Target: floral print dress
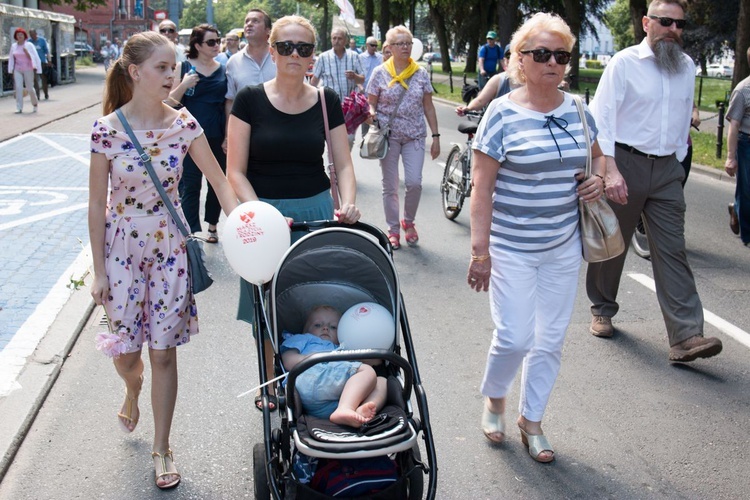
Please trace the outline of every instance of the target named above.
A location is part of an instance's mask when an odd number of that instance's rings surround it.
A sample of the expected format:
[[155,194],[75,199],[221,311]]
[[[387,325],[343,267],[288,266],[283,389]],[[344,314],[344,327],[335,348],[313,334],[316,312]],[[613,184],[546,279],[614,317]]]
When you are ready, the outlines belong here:
[[[133,144],[124,130],[113,127],[109,121],[115,114],[96,120],[91,135],[91,153],[103,153],[110,162],[110,191],[106,215],[105,262],[110,289],[104,307],[114,331],[121,334],[129,344],[125,352],[138,352],[146,342],[151,349],[166,349],[187,343],[191,335],[198,333],[197,312],[194,297],[190,289],[185,239],[164,204]],[[192,141],[204,132],[195,118],[183,107],[177,118],[165,130],[138,130],[134,131],[145,152],[151,156],[153,167],[172,202],[186,225],[178,194],[178,186],[182,173],[182,163]]]

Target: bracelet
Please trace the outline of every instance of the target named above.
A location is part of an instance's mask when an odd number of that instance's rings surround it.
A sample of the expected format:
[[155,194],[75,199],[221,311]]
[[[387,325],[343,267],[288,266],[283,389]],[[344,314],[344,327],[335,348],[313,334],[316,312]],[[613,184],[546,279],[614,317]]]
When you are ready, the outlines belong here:
[[434,138],[437,137],[440,137],[440,134],[438,133],[434,134],[432,134],[433,139]]
[[482,262],[487,260],[491,257],[490,256],[489,254],[480,256],[477,256],[472,254],[471,256],[471,260],[474,262]]
[[594,176],[599,177],[602,181],[604,184],[604,177],[598,174],[594,174]]

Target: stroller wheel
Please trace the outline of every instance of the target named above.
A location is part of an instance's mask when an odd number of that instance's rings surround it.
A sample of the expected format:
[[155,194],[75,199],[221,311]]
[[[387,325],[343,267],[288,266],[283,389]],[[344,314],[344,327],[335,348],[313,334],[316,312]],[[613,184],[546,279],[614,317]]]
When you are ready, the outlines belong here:
[[265,448],[264,443],[256,443],[253,448],[253,460],[254,482],[254,491],[256,500],[269,500],[271,497],[271,493],[268,481],[268,476],[266,467]]

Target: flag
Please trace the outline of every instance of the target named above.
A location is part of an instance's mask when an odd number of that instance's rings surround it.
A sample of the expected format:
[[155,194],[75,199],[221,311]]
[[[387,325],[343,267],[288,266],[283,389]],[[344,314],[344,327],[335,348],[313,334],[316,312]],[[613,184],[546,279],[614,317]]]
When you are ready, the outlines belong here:
[[340,13],[339,18],[355,27],[360,27],[356,20],[354,7],[349,0],[334,0],[335,4],[340,8]]

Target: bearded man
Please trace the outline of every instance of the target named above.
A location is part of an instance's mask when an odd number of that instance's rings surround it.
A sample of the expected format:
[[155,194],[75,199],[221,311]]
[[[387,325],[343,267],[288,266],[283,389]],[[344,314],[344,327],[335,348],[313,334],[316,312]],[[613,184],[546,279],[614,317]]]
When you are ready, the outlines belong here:
[[[723,349],[720,339],[703,337],[704,322],[702,306],[686,255],[684,233],[685,203],[681,182],[686,174],[679,161],[685,158],[693,105],[695,66],[682,49],[686,7],[686,0],[652,0],[642,21],[647,37],[639,44],[616,53],[604,71],[591,106],[591,111],[599,128],[598,142],[606,158],[605,192],[617,216],[624,239],[630,241],[639,218],[643,213],[648,232],[657,297],[664,319],[670,346],[669,361],[686,362],[717,355]],[[613,337],[612,318],[618,311],[617,295],[626,254],[608,261],[589,264],[585,281],[593,315],[590,331],[595,337]]]

